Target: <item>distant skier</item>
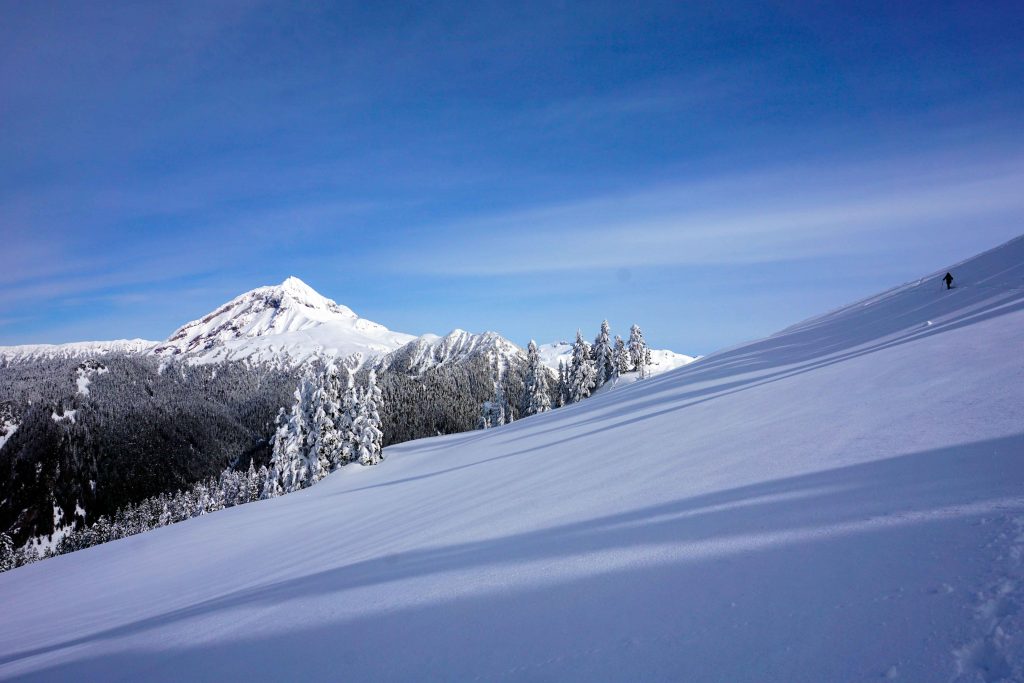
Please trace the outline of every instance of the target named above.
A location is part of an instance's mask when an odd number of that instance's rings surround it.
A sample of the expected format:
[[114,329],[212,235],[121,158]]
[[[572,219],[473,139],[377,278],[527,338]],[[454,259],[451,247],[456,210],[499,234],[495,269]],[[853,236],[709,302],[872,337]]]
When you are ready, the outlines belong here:
[[950,272],[947,272],[945,276],[941,279],[946,283],[947,290],[951,289],[951,286],[954,279]]

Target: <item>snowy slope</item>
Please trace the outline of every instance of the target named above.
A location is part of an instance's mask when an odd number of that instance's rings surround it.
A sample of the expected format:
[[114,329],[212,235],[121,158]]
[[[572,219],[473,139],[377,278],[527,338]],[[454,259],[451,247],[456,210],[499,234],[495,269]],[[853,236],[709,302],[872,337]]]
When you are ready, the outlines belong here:
[[491,430],[411,442],[387,449],[387,461],[374,468],[349,467],[300,493],[237,508],[0,574],[0,678],[12,680],[194,681],[233,680],[985,681],[1024,680],[1024,240],[1019,239],[952,269],[960,287],[948,293],[931,277],[604,396]]
[[[663,350],[651,349],[651,365],[648,369],[650,377],[676,369],[694,361],[695,357],[677,353],[670,350]],[[572,357],[572,343],[564,341],[539,345],[538,349],[542,363],[551,369],[557,371],[559,363],[569,363]]]
[[362,358],[379,355],[393,350],[413,339],[411,335],[391,331],[379,324],[359,317],[350,309],[324,297],[296,277],[288,277],[281,285],[261,287],[241,295],[204,317],[186,324],[170,336],[167,341],[154,349],[154,353],[164,356],[184,354],[199,362],[213,362],[223,360],[272,360],[286,357],[296,363],[313,356],[334,356],[347,357],[357,353]]

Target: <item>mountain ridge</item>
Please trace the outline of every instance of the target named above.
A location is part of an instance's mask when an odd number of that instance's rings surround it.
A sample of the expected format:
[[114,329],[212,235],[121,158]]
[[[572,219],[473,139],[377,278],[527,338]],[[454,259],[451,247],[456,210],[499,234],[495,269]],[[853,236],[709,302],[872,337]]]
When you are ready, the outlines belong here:
[[[514,357],[525,359],[525,349],[494,331],[475,333],[457,328],[445,335],[429,333],[417,336],[391,330],[380,324],[358,316],[352,309],[321,294],[297,277],[289,276],[281,284],[260,286],[237,296],[208,313],[177,328],[165,341],[139,339],[0,346],[0,361],[15,362],[51,358],[85,358],[112,353],[151,354],[169,359],[178,358],[200,364],[239,360],[279,363],[296,366],[315,358],[335,357],[355,368],[374,358],[379,367],[406,366],[411,374],[420,374],[432,366],[448,364],[489,351],[506,364]],[[692,361],[692,357],[666,350],[652,350],[652,374],[658,374]],[[555,350],[559,343],[541,345],[542,360],[551,370],[557,370],[559,360],[567,357],[564,348]]]

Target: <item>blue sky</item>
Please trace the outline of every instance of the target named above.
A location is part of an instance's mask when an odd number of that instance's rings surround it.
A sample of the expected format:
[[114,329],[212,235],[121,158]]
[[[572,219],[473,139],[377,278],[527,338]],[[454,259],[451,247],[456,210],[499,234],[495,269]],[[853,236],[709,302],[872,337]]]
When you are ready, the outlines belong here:
[[775,331],[797,320],[942,267],[1024,232],[1024,12],[1018,3],[864,2],[860,3],[558,3],[534,3],[94,3],[0,2],[0,344],[136,337],[158,339],[245,290],[294,275],[372,320],[409,333],[495,329],[516,341],[568,339],[579,326],[592,335],[605,316],[619,333],[639,321],[653,345],[699,354]]

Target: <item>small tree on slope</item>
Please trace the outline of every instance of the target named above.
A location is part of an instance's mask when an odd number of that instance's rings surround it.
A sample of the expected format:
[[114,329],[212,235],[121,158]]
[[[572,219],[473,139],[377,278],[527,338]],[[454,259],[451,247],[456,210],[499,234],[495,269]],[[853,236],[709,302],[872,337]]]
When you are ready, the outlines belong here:
[[332,361],[326,365],[318,377],[319,381],[311,394],[311,410],[312,422],[311,439],[313,451],[310,455],[310,463],[315,468],[311,474],[312,482],[317,481],[342,464],[342,436],[339,430],[341,395],[341,381],[336,367]]
[[4,533],[0,533],[0,572],[4,572],[14,568],[16,565],[14,544],[8,535]]
[[633,324],[630,331],[629,348],[630,359],[633,369],[640,371],[642,375],[644,371],[644,366],[650,362],[650,357],[640,326]]
[[507,420],[507,403],[504,393],[501,369],[501,365],[497,358],[490,358],[491,370],[491,382],[493,386],[492,397],[484,402],[481,411],[481,416],[479,422],[479,428],[484,429],[504,425]]
[[538,348],[534,340],[530,340],[527,351],[527,367],[525,383],[523,414],[532,415],[549,411],[551,407],[548,385],[548,370],[541,362]]
[[631,367],[630,354],[626,347],[624,342],[620,336],[616,335],[613,350],[615,375],[619,376],[630,371]]
[[320,468],[315,448],[311,448],[311,420],[309,414],[311,399],[314,387],[307,375],[301,381],[294,395],[294,401],[291,411],[283,425],[279,425],[276,436],[267,486],[265,486],[265,497],[272,497],[281,493],[290,493],[315,483],[315,477]]
[[613,355],[610,340],[610,329],[608,321],[604,320],[601,324],[600,331],[595,340],[591,352],[595,367],[595,386],[599,387],[614,377],[615,369]]
[[573,349],[573,353],[569,371],[568,384],[569,402],[577,402],[589,397],[595,386],[596,370],[592,359],[590,346],[582,337],[582,333],[578,330]]
[[341,383],[343,387],[338,428],[341,441],[340,466],[356,460],[358,448],[355,427],[358,411],[359,397],[353,379],[347,368],[343,368]]
[[262,488],[262,498],[266,499],[276,497],[284,493],[282,486],[282,474],[286,467],[284,460],[288,442],[291,437],[289,430],[289,422],[284,408],[280,408],[275,421],[276,428],[274,438],[270,466],[266,468],[266,472]]
[[557,407],[563,407],[569,403],[569,392],[568,369],[566,363],[560,359],[559,361],[557,383]]
[[382,450],[383,433],[380,428],[381,424],[378,408],[381,398],[380,390],[377,386],[375,372],[371,370],[369,376],[367,387],[359,395],[357,413],[354,428],[357,449],[357,456],[360,463],[364,465],[376,465],[383,459]]

